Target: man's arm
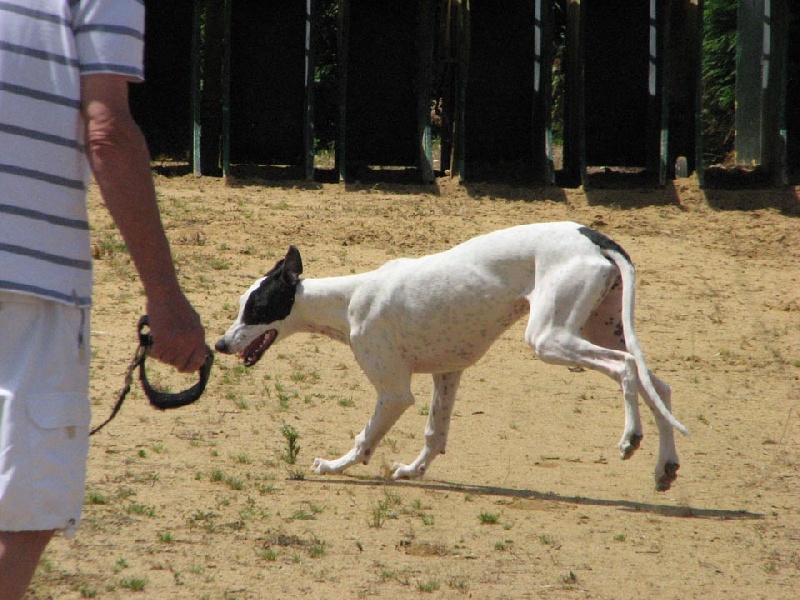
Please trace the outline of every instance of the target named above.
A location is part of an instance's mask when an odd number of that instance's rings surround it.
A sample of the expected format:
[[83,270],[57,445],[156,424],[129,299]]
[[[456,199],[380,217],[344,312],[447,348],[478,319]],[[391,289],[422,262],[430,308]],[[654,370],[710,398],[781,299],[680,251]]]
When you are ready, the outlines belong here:
[[151,355],[183,372],[196,371],[203,364],[206,352],[205,334],[199,318],[179,286],[168,241],[165,234],[157,205],[148,149],[142,133],[131,116],[128,101],[128,82],[124,77],[113,75],[89,75],[81,78],[82,111],[86,125],[86,138],[88,158],[103,199],[127,246],[145,290],[151,332],[154,342]]

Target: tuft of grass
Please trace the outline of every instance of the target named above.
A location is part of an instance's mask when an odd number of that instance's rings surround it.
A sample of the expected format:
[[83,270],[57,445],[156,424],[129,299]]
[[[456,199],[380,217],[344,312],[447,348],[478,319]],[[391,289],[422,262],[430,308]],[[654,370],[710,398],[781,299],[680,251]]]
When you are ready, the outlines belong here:
[[294,512],[292,516],[287,519],[288,521],[305,520],[315,520],[316,518],[315,514],[306,511],[301,509]]
[[372,510],[372,519],[369,526],[376,528],[382,528],[387,519],[394,519],[398,518],[398,514],[392,508],[399,506],[402,502],[398,494],[385,490],[384,495],[384,499],[378,501]]
[[125,558],[122,557],[117,560],[115,564],[114,573],[118,573],[125,569],[129,568],[129,564]]
[[273,493],[279,489],[275,484],[269,483],[259,483],[256,487],[260,494],[265,495]]
[[549,546],[557,546],[557,540],[552,536],[546,534],[542,534],[539,536],[539,540],[542,545]]
[[432,593],[440,589],[440,585],[438,581],[434,580],[430,580],[426,581],[417,581],[417,587],[418,591],[424,593]]
[[500,515],[499,513],[491,513],[487,511],[481,511],[479,518],[480,523],[486,525],[493,525],[499,523]]
[[239,464],[248,465],[252,463],[251,458],[246,453],[242,453],[233,457],[234,461]]
[[230,476],[225,479],[225,484],[231,489],[235,491],[240,491],[244,489],[245,485],[244,481],[238,478]]
[[455,577],[448,581],[448,586],[453,589],[465,594],[469,588],[468,582],[466,579]]
[[207,264],[212,270],[221,271],[230,269],[230,264],[228,261],[221,259],[217,257],[210,257]]
[[128,577],[120,580],[119,585],[121,587],[136,592],[144,591],[148,582],[147,578],[143,577]]
[[325,555],[326,546],[326,542],[315,536],[313,536],[310,543],[308,547],[308,553],[310,558],[319,558]]
[[578,579],[575,573],[571,569],[567,574],[562,577],[562,582],[566,585],[574,585],[577,583]]
[[132,503],[125,508],[125,511],[130,514],[138,515],[142,516],[155,517],[156,513],[155,508],[141,503]]
[[73,587],[73,590],[79,592],[82,598],[96,598],[98,593],[97,589],[88,587],[88,584],[80,584]]
[[258,558],[265,561],[272,562],[276,561],[279,555],[271,548],[268,547],[263,549],[258,550],[256,554]]
[[339,406],[347,408],[355,406],[355,403],[351,395],[349,398],[341,398],[336,402]]
[[288,474],[288,479],[294,481],[304,481],[306,476],[302,470],[298,469],[291,469]]
[[104,505],[108,504],[108,498],[101,493],[92,491],[90,491],[87,495],[86,503],[90,505]]

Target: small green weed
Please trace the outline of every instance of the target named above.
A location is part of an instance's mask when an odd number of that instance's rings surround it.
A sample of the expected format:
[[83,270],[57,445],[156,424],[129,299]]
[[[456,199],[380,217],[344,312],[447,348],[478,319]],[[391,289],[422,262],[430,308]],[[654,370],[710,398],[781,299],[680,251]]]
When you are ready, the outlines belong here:
[[481,524],[492,525],[499,523],[500,515],[499,513],[491,513],[487,511],[481,511],[479,516],[479,520]]
[[141,577],[130,577],[128,578],[124,578],[119,582],[119,586],[123,588],[138,592],[140,591],[144,591],[148,582],[147,578]]
[[421,581],[417,581],[417,588],[419,592],[426,593],[432,593],[440,589],[440,585],[438,581],[430,580],[425,582]]
[[299,433],[296,429],[284,422],[281,432],[286,441],[287,446],[286,451],[281,457],[286,463],[292,465],[296,463],[300,450],[300,446],[298,445]]
[[108,504],[108,498],[102,494],[98,492],[90,491],[87,496],[87,504],[92,505],[104,505]]
[[156,534],[160,543],[170,544],[174,542],[174,537],[172,533],[168,532],[160,532]]

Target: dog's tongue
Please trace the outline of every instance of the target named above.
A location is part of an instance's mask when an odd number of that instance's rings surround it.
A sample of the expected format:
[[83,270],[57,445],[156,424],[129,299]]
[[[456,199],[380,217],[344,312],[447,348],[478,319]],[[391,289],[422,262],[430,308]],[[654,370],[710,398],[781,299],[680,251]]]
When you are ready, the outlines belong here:
[[254,365],[261,359],[263,355],[276,339],[277,335],[277,330],[269,330],[254,340],[240,355],[243,360],[246,367],[250,367]]

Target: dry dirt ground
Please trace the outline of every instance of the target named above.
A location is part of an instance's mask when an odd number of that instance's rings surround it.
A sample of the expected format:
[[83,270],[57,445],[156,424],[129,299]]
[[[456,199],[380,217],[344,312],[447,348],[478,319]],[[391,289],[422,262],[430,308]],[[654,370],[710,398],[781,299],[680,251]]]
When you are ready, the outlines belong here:
[[[244,369],[233,356],[218,356],[206,395],[195,405],[171,412],[153,411],[137,388],[114,422],[92,439],[84,524],[75,541],[56,537],[42,560],[28,598],[355,598],[526,598],[577,599],[796,598],[800,572],[800,233],[797,190],[706,192],[687,179],[663,189],[542,189],[438,180],[434,186],[374,184],[325,185],[157,176],[158,192],[182,281],[203,318],[212,344],[235,316],[239,295],[294,243],[301,249],[308,278],[372,270],[391,258],[436,252],[483,232],[527,222],[572,219],[612,235],[631,254],[638,270],[637,326],[650,367],[673,386],[674,413],[692,432],[678,439],[681,467],[675,487],[664,494],[653,491],[657,431],[646,411],[644,445],[630,461],[620,461],[616,447],[624,422],[618,385],[600,375],[541,364],[522,341],[523,322],[513,326],[463,378],[447,451],[420,482],[390,482],[384,476],[392,462],[412,460],[421,449],[431,383],[427,375],[413,380],[417,401],[389,434],[369,465],[353,467],[346,475],[319,477],[308,469],[314,458],[344,454],[373,411],[374,394],[347,347],[319,336],[298,335],[280,343],[253,369]],[[123,247],[95,193],[91,204],[96,256],[92,394],[95,424],[109,413],[135,345],[135,324],[144,300]],[[151,373],[161,385],[173,389],[191,384],[152,364]]]

